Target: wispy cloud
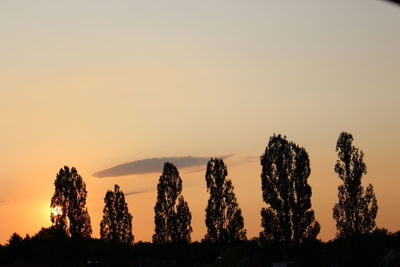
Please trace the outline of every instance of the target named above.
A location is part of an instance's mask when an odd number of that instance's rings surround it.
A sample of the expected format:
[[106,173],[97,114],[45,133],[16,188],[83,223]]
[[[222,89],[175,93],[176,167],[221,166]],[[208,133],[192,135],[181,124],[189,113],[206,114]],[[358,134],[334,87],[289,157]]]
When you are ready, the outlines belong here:
[[[132,175],[143,174],[161,172],[165,162],[170,162],[174,164],[179,168],[186,168],[200,166],[205,165],[210,158],[208,157],[194,157],[188,156],[186,157],[172,157],[154,158],[138,160],[122,164],[109,168],[102,170],[93,174],[96,178],[115,177]],[[233,154],[227,155],[220,157],[225,159],[233,155]]]
[[155,191],[157,189],[153,188],[155,189],[146,189],[134,191],[128,192],[123,194],[126,196],[132,195],[136,195],[149,192]]

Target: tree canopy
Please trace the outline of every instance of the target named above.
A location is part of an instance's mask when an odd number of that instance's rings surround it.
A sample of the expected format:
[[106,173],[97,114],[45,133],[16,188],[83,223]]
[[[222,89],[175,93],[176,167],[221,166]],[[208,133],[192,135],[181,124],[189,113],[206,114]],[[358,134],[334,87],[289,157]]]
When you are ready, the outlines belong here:
[[51,201],[51,220],[54,226],[62,229],[72,237],[75,238],[86,238],[91,236],[92,230],[90,222],[90,218],[86,206],[86,201],[87,195],[86,186],[82,178],[74,167],[71,168],[64,166],[57,175],[54,183],[55,187],[55,191]]
[[363,175],[367,173],[367,167],[364,161],[364,153],[353,145],[353,137],[350,133],[342,132],[339,137],[337,142],[336,149],[339,158],[336,163],[334,169],[343,183],[338,188],[338,195],[339,201],[333,206],[333,217],[336,221],[337,232],[337,236],[342,237],[347,237],[352,235],[368,233],[372,231],[375,226],[375,220],[378,208],[376,199],[372,185],[370,183],[365,190],[361,182]]
[[265,151],[261,158],[262,171],[261,176],[263,201],[269,206],[261,210],[263,231],[261,234],[266,238],[284,242],[288,246],[301,244],[304,239],[315,239],[320,230],[320,226],[314,217],[314,212],[311,208],[311,197],[312,193],[311,186],[306,182],[311,172],[308,154],[305,149],[292,142],[288,141],[285,136],[277,135],[273,135],[270,139]]
[[7,246],[12,247],[18,246],[23,240],[23,238],[17,233],[13,233],[9,239],[8,238]]
[[134,239],[132,232],[132,216],[129,212],[127,204],[125,201],[124,193],[119,189],[121,188],[117,185],[114,186],[114,191],[108,190],[106,194],[104,199],[105,205],[103,211],[103,218],[100,225],[100,231],[101,239],[108,241],[123,243],[128,244],[132,244]]
[[227,168],[222,159],[215,158],[211,158],[207,165],[207,169],[205,177],[207,186],[207,191],[210,192],[210,196],[206,210],[206,217],[205,221],[207,228],[207,233],[205,236],[205,240],[221,243],[228,243],[234,241],[246,239],[246,231],[244,228],[244,220],[236,198],[231,180],[227,177],[228,173]]
[[153,242],[158,244],[175,243],[186,243],[192,241],[190,236],[192,231],[191,222],[191,214],[187,203],[181,194],[182,190],[182,180],[176,167],[172,163],[166,162],[164,165],[162,174],[160,177],[157,189],[157,201],[154,209],[155,211],[155,232],[153,236]]

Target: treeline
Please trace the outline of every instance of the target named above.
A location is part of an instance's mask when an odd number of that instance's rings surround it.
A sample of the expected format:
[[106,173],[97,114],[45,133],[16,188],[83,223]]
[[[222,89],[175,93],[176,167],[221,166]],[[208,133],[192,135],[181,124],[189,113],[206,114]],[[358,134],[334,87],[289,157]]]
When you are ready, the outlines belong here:
[[[205,221],[207,232],[202,241],[203,249],[212,247],[227,248],[236,244],[246,244],[256,251],[262,248],[272,251],[279,250],[275,255],[285,255],[309,246],[320,249],[323,243],[317,240],[321,227],[314,215],[311,203],[312,190],[308,182],[311,171],[308,153],[304,148],[290,141],[285,136],[273,134],[270,139],[260,160],[262,166],[261,179],[261,189],[262,197],[266,205],[261,209],[261,223],[263,230],[258,237],[247,242],[246,230],[244,226],[244,219],[235,195],[233,183],[228,177],[228,171],[223,159],[211,158],[207,164],[205,178],[209,198],[205,214]],[[53,226],[48,229],[43,229],[33,238],[28,236],[24,239],[17,234],[13,234],[7,244],[10,248],[26,240],[45,239],[50,236],[69,242],[89,242],[91,247],[99,242],[113,248],[129,248],[134,242],[132,219],[123,193],[119,186],[115,185],[113,190],[107,191],[104,200],[103,218],[100,224],[100,241],[90,239],[92,232],[90,218],[86,205],[87,192],[85,183],[75,168],[65,167],[58,172],[55,181],[55,191],[51,201],[51,219]],[[367,171],[363,152],[353,145],[353,136],[349,133],[341,132],[336,145],[338,156],[334,169],[343,183],[338,187],[338,201],[333,208],[333,217],[336,221],[337,233],[335,242],[339,240],[361,240],[367,236],[376,235],[392,236],[395,241],[398,236],[376,228],[375,220],[378,207],[372,184],[364,188],[361,181]],[[166,162],[158,182],[154,221],[155,229],[152,239],[153,247],[178,247],[185,250],[198,246],[198,242],[191,244],[191,213],[189,207],[182,194],[182,180],[176,167],[172,163]],[[145,243],[140,242],[134,246],[145,250]]]
[[[400,252],[400,232],[390,233],[383,229],[375,229],[370,233],[344,238],[338,238],[325,243],[318,240],[304,240],[298,247],[287,247],[281,242],[259,238],[254,238],[244,241],[238,241],[227,244],[204,242],[193,242],[186,244],[156,244],[148,242],[137,242],[133,245],[109,242],[99,239],[85,238],[73,239],[64,232],[51,227],[43,229],[35,235],[22,238],[14,234],[5,247],[0,246],[0,266],[139,266],[143,267],[166,266],[246,266],[259,267],[264,266],[285,266],[282,262],[293,263],[287,266],[326,266],[351,267],[358,266],[375,267],[379,266],[386,267],[398,266]],[[281,265],[271,265],[280,261]],[[387,259],[391,255],[395,257]]]
[[[309,156],[305,149],[281,135],[272,135],[260,160],[262,166],[261,181],[262,197],[267,206],[261,209],[261,224],[264,230],[260,233],[260,237],[283,242],[288,246],[297,246],[307,239],[316,239],[320,231],[320,225],[315,218],[311,203],[312,190],[308,182],[311,171]],[[378,208],[372,184],[365,189],[361,182],[363,176],[367,171],[363,152],[353,145],[353,136],[343,131],[338,138],[336,148],[338,159],[334,169],[343,183],[338,188],[338,201],[333,208],[333,217],[336,221],[338,238],[371,232],[374,228]],[[208,191],[210,195],[205,214],[205,223],[208,230],[203,241],[221,243],[227,243],[247,239],[243,216],[235,195],[233,183],[228,177],[228,171],[223,159],[211,158],[207,164],[205,178]],[[152,239],[155,244],[178,243],[191,243],[191,213],[189,207],[182,194],[182,180],[176,167],[171,163],[165,162],[157,187],[157,199],[154,209],[155,232]],[[89,214],[86,205],[87,192],[85,183],[75,168],[65,166],[57,175],[55,182],[55,191],[51,201],[51,220],[55,228],[64,230],[71,238],[83,238],[90,237],[92,233]],[[114,189],[107,192],[104,199],[105,204],[100,229],[101,240],[131,244],[135,241],[132,232],[132,216],[129,212],[125,197],[119,186],[115,185]]]

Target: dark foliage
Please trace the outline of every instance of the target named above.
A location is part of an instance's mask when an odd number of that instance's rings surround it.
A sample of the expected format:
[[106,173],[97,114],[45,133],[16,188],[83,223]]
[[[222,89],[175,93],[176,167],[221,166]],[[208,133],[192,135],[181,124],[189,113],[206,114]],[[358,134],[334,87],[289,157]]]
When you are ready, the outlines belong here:
[[191,214],[187,203],[181,194],[182,190],[182,180],[177,169],[173,164],[166,162],[164,165],[162,176],[161,174],[158,185],[157,200],[154,210],[155,210],[155,232],[153,236],[153,242],[157,244],[178,243],[186,243],[191,241],[190,235],[192,231],[191,224]]
[[90,218],[86,206],[86,201],[87,195],[86,186],[82,178],[74,167],[70,170],[68,166],[64,166],[57,175],[55,182],[55,191],[51,201],[51,208],[54,209],[60,208],[61,209],[60,213],[56,214],[52,211],[51,216],[51,221],[56,228],[62,229],[72,237],[75,238],[86,238],[91,236],[92,230],[90,222]]
[[192,231],[191,222],[191,214],[187,203],[184,199],[183,196],[179,196],[178,200],[178,204],[177,204],[175,217],[176,231],[176,236],[175,238],[176,242],[191,242],[191,236],[190,236]]
[[339,157],[335,166],[335,171],[343,182],[338,188],[338,194],[339,202],[334,205],[333,212],[333,217],[336,221],[337,232],[337,236],[342,237],[348,237],[352,235],[357,235],[371,232],[375,226],[375,220],[378,208],[372,184],[369,184],[365,191],[361,183],[362,176],[367,173],[367,168],[364,162],[364,153],[352,144],[353,138],[351,134],[342,131],[335,147]]
[[291,261],[295,262],[295,266],[339,266],[343,267],[352,266],[379,266],[390,250],[399,251],[400,247],[400,235],[388,233],[387,231],[377,231],[367,234],[349,238],[341,238],[325,243],[315,240],[306,240],[297,247],[288,248],[280,243],[273,240],[265,240],[253,239],[249,241],[239,241],[227,244],[205,242],[201,243],[197,242],[185,244],[155,244],[144,242],[139,242],[132,246],[119,243],[112,243],[97,239],[71,239],[60,229],[48,228],[42,230],[31,238],[26,238],[21,241],[18,246],[0,246],[0,265],[42,266],[175,266],[270,266],[274,262]]
[[132,216],[129,212],[127,204],[123,193],[120,189],[118,185],[114,185],[114,191],[108,190],[104,198],[105,206],[103,210],[103,218],[100,225],[100,231],[101,239],[112,242],[118,242],[128,244],[132,244],[134,239],[132,232]]
[[9,239],[7,243],[7,246],[10,247],[16,247],[20,245],[22,243],[23,239],[19,234],[15,233],[13,233]]
[[63,229],[57,228],[55,226],[48,228],[43,228],[35,235],[31,238],[25,238],[18,247],[5,246],[4,254],[0,249],[0,255],[4,255],[0,260],[0,264],[13,264],[24,266],[91,266],[126,266],[129,261],[130,246],[119,243],[109,243],[98,239],[84,238],[70,238]]
[[234,188],[231,181],[227,176],[228,175],[227,168],[222,159],[212,158],[208,163],[205,177],[207,185],[207,191],[210,192],[210,196],[206,210],[206,219],[207,233],[204,240],[219,243],[229,243],[235,241],[246,239],[246,231],[244,228],[244,220],[236,199],[234,192]]
[[320,226],[314,217],[314,212],[311,208],[311,197],[312,193],[311,188],[307,181],[311,171],[309,157],[305,149],[279,135],[273,135],[270,139],[265,151],[261,158],[262,172],[261,176],[263,196],[263,200],[269,206],[261,210],[263,231],[261,235],[267,239],[271,239],[284,242],[286,246],[297,246],[307,239],[315,239],[320,230]]

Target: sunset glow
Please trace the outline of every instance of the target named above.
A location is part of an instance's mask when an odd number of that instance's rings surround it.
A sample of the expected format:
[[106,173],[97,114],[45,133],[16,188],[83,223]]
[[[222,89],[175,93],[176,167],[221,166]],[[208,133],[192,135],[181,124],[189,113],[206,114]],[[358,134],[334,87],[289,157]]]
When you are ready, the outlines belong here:
[[335,238],[336,226],[331,210],[338,199],[338,187],[341,181],[333,169],[337,159],[336,142],[341,132],[346,131],[354,135],[354,144],[364,152],[368,172],[361,182],[373,184],[378,204],[376,225],[394,232],[400,230],[399,196],[400,128],[400,18],[399,7],[378,0],[318,1],[234,1],[230,0],[178,1],[29,1],[20,1],[0,1],[0,163],[0,244],[5,244],[13,233],[33,235],[51,224],[49,213],[60,217],[63,213],[61,206],[50,207],[57,173],[65,166],[75,167],[85,183],[87,192],[85,203],[93,230],[92,237],[99,238],[106,191],[119,184],[133,218],[132,227],[135,242],[152,240],[154,232],[154,207],[157,200],[157,185],[164,161],[168,160],[177,165],[182,181],[182,192],[192,213],[192,241],[202,240],[206,233],[205,214],[208,198],[205,176],[206,163],[210,157],[223,157],[243,216],[248,239],[259,236],[261,229],[261,209],[266,205],[262,199],[260,159],[272,134],[283,134],[309,153],[311,173],[308,181],[312,189],[311,204],[321,228],[318,238],[325,241]]
[[55,216],[61,216],[63,214],[62,209],[62,207],[58,206],[56,206],[51,209],[51,213]]

